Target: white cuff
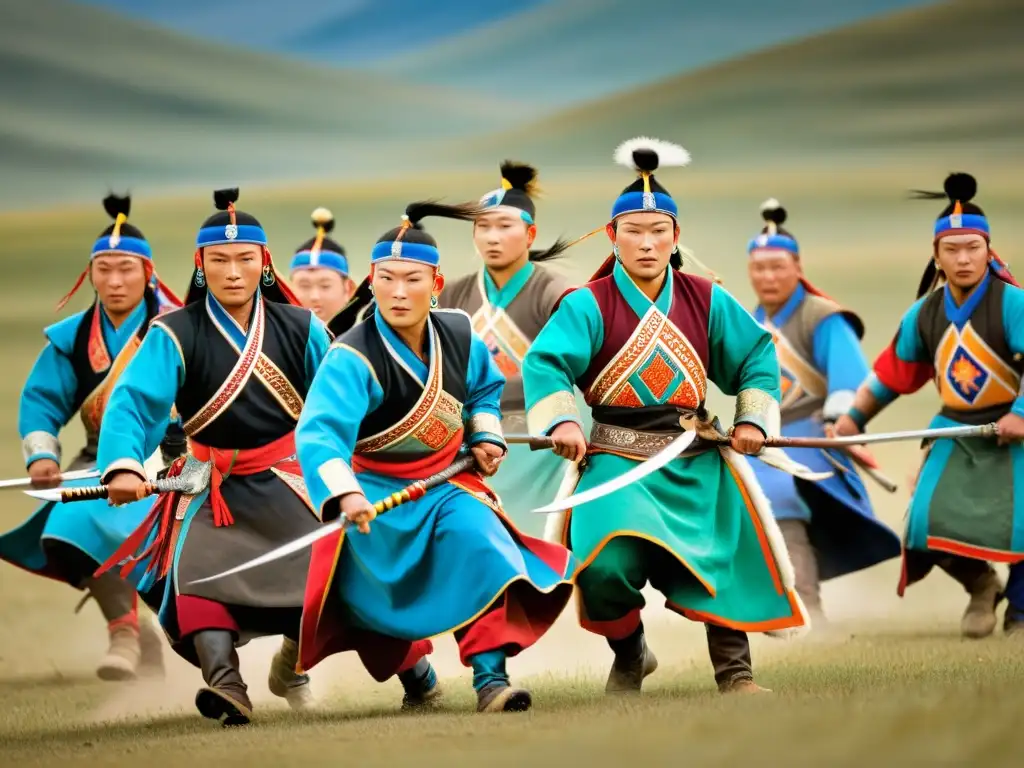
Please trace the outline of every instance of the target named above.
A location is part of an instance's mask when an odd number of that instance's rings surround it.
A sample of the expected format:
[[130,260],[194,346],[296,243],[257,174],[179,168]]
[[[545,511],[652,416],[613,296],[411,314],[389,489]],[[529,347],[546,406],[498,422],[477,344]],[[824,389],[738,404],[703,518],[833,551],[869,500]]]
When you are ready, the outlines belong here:
[[28,433],[23,440],[22,445],[23,458],[27,467],[33,461],[43,458],[53,458],[59,465],[61,458],[61,447],[58,437],[41,430]]
[[822,418],[826,421],[834,421],[846,414],[853,405],[856,393],[852,390],[838,390],[829,395],[825,401],[822,411]]
[[124,471],[128,471],[137,475],[145,481],[149,479],[144,466],[139,462],[133,459],[125,458],[112,462],[105,470],[101,480],[104,484],[108,483],[114,473]]
[[316,511],[319,519],[323,520],[323,511],[327,503],[350,493],[364,493],[349,465],[340,458],[333,458],[322,464],[317,470],[318,475],[328,491],[328,495]]

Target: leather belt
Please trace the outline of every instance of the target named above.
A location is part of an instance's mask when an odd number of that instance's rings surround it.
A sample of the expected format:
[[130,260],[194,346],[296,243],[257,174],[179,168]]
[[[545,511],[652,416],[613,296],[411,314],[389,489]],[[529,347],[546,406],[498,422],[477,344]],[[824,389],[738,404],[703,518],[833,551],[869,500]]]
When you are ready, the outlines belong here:
[[[680,436],[684,432],[654,432],[629,429],[595,422],[590,433],[589,448],[596,451],[605,451],[643,458],[654,456]],[[681,457],[692,457],[717,447],[716,444],[703,441],[698,437],[681,455]]]

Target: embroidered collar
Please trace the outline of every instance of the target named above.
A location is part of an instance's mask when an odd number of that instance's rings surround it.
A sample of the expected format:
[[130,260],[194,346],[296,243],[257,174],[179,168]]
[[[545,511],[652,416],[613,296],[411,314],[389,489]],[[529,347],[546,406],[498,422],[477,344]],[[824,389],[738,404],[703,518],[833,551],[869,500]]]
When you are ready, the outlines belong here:
[[[250,314],[249,323],[249,331],[244,330],[221,303],[216,300],[212,293],[208,291],[206,299],[206,308],[210,317],[221,332],[238,351],[244,348],[249,335],[253,327],[253,313]],[[252,311],[254,313],[258,303],[263,299],[258,288],[254,296]]]
[[[406,343],[386,321],[378,311],[373,316],[377,328],[388,352],[416,381],[425,386],[429,376],[430,366],[418,357]],[[429,363],[433,363],[432,356],[434,341],[434,331],[432,322],[428,314],[427,333],[425,344]]]

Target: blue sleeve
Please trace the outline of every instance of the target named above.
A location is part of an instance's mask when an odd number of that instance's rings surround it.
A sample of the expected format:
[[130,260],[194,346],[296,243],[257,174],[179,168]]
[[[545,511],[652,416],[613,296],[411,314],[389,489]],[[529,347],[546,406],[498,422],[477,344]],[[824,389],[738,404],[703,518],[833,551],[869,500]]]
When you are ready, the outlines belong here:
[[[21,394],[19,409],[18,428],[22,439],[34,432],[41,432],[53,437],[55,444],[61,430],[74,416],[74,398],[77,388],[77,377],[69,357],[58,350],[52,343],[47,343],[32,368]],[[47,450],[39,450],[26,457],[26,466],[41,458],[49,458],[59,462],[60,457]]]
[[101,425],[97,464],[103,470],[105,480],[113,472],[123,470],[133,471],[145,477],[144,462],[159,446],[167,430],[177,394],[184,381],[184,363],[178,343],[164,327],[155,322],[148,331],[142,343],[113,388]]
[[780,368],[772,336],[730,293],[715,283],[712,287],[708,324],[708,377],[725,395],[736,395],[734,424],[751,424],[767,435],[775,428],[781,395]]
[[812,338],[814,362],[819,371],[826,372],[828,395],[823,408],[823,415],[826,420],[833,420],[845,413],[852,404],[857,389],[868,376],[869,367],[855,332],[845,317],[837,313],[822,320],[815,329]]
[[383,400],[383,391],[368,361],[356,351],[336,342],[324,358],[313,380],[296,429],[296,443],[297,455],[311,500],[321,520],[338,515],[337,506],[329,507],[328,503],[350,493],[362,493],[351,467],[351,461],[360,425],[366,416],[380,406]]
[[901,361],[911,363],[931,363],[920,336],[918,325],[918,316],[926,296],[913,304],[901,320],[894,344],[895,354]]
[[505,383],[505,378],[498,368],[485,343],[476,333],[472,333],[466,383],[467,389],[467,397],[464,406],[464,418],[468,426],[467,433],[467,441],[470,446],[485,442],[489,442],[505,448],[500,425],[501,418],[500,401]]
[[327,353],[331,343],[331,337],[327,328],[320,319],[313,315],[311,318],[311,322],[305,355],[305,368],[307,389],[311,384],[319,367]]
[[595,297],[589,289],[581,288],[566,295],[533,342],[523,361],[522,374],[527,412],[527,420],[531,434],[548,434],[561,423],[569,421],[582,425],[575,398],[575,386],[589,366],[593,356],[603,343],[604,322]]
[[[1004,293],[1003,312],[1003,323],[1007,336],[1007,342],[1012,354],[1019,360],[1024,356],[1024,290],[1008,285]],[[1016,415],[1024,417],[1024,382],[1022,382],[1018,395],[1010,411]]]

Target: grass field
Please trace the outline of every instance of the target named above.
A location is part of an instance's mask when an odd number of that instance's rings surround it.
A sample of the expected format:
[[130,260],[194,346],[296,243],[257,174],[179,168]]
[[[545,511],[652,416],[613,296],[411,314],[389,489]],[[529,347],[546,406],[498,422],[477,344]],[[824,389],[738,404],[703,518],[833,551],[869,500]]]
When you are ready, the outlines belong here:
[[[903,601],[894,596],[899,565],[892,562],[825,585],[826,608],[839,626],[832,637],[791,641],[753,638],[758,681],[774,689],[773,696],[739,700],[715,694],[701,627],[665,613],[653,595],[646,622],[662,665],[640,702],[608,702],[601,693],[610,658],[602,641],[577,629],[571,610],[542,642],[511,664],[511,672],[537,694],[535,712],[519,717],[481,717],[473,714],[469,678],[450,640],[439,641],[435,661],[450,694],[444,712],[422,717],[399,716],[399,685],[374,685],[353,659],[335,657],[312,671],[323,711],[307,717],[292,716],[266,690],[265,670],[276,643],[260,640],[241,650],[243,668],[257,703],[257,725],[227,734],[193,714],[191,699],[200,680],[197,670],[171,658],[168,681],[117,688],[93,682],[93,667],[106,639],[94,604],[75,617],[76,592],[3,565],[0,577],[0,760],[5,765],[71,766],[215,764],[510,765],[658,759],[656,764],[752,765],[1017,765],[1016,712],[1024,704],[1021,642],[999,636],[983,642],[960,641],[956,627],[966,596],[941,573],[914,587]],[[937,187],[948,167],[908,161],[902,165],[837,172],[826,165],[720,173],[698,170],[667,171],[659,177],[681,202],[685,242],[718,271],[741,300],[752,301],[745,280],[745,242],[758,228],[758,204],[772,194],[790,207],[792,228],[803,245],[807,272],[826,290],[862,313],[869,325],[865,349],[872,358],[891,335],[925,264],[936,205],[904,201],[906,187]],[[16,395],[41,344],[40,327],[56,318],[51,307],[76,277],[96,233],[106,224],[98,202],[88,206],[33,213],[0,215],[0,239],[7,253],[0,289],[0,342],[7,374],[0,381],[0,475],[15,476],[22,472],[16,430]],[[416,177],[373,185],[243,189],[241,206],[262,218],[281,266],[309,232],[308,211],[325,203],[339,216],[337,233],[359,273],[375,237],[395,224],[407,200],[440,194],[451,200],[474,197],[495,186],[495,173]],[[541,176],[547,195],[539,205],[540,242],[584,233],[605,220],[611,199],[629,178],[601,167],[589,175],[553,169]],[[210,208],[207,189],[185,199],[139,198],[131,219],[151,237],[162,275],[177,289],[189,277],[194,230]],[[1019,212],[1024,198],[1012,168],[965,156],[957,165],[976,172],[981,184],[979,200],[993,218],[995,244],[1012,265],[1024,232]],[[449,276],[474,267],[465,224],[427,224],[440,241]],[[935,409],[931,392],[898,402],[877,421],[877,430],[920,427]],[[901,482],[917,465],[916,447],[909,444],[880,446],[877,453],[889,474]],[[597,236],[579,247],[561,267],[583,279],[608,251]],[[890,496],[871,488],[882,518],[900,527],[907,489]],[[9,493],[0,509],[0,527],[11,528],[32,509],[28,500]],[[68,449],[81,443],[77,422],[64,433]],[[730,404],[718,395],[712,401],[727,415]]]

